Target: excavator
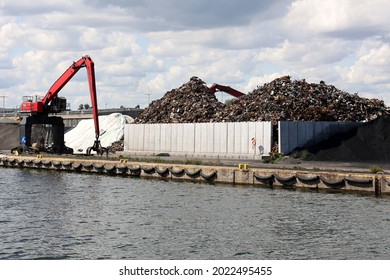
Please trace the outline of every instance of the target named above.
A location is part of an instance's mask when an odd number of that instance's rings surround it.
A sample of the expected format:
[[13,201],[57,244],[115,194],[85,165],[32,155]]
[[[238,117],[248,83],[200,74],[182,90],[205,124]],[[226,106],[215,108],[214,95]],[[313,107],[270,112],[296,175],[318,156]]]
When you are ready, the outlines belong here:
[[102,147],[99,139],[100,133],[98,115],[98,110],[96,92],[96,87],[94,66],[94,62],[90,57],[86,55],[71,65],[57,80],[50,88],[41,100],[34,100],[34,98],[30,96],[25,96],[21,105],[21,111],[30,114],[26,119],[25,128],[25,147],[30,148],[32,147],[31,138],[32,126],[38,124],[48,124],[52,125],[53,143],[50,149],[51,152],[60,154],[65,153],[69,154],[73,153],[73,149],[65,146],[64,137],[64,125],[62,117],[52,116],[48,115],[62,112],[66,110],[67,104],[66,99],[57,95],[60,91],[72,78],[81,68],[85,67],[87,71],[94,123],[95,133],[95,140],[93,145],[86,150],[88,156],[93,151],[100,155],[108,152],[107,148]]
[[227,93],[237,98],[239,98],[243,96],[245,96],[245,94],[228,86],[226,86],[214,83],[214,84],[209,87],[209,88],[214,95],[217,91],[222,91]]

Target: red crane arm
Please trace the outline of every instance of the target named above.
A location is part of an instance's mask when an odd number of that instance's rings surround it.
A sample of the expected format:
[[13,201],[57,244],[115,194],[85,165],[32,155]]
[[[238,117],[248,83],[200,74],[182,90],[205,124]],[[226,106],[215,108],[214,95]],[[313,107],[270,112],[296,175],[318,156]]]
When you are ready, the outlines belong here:
[[213,85],[208,88],[214,93],[217,91],[222,91],[227,93],[237,98],[238,98],[245,95],[245,94],[228,86],[221,85],[217,84],[214,83]]
[[98,110],[96,92],[96,85],[95,78],[94,63],[92,59],[88,56],[84,56],[79,60],[73,63],[57,80],[50,88],[42,100],[44,110],[50,103],[53,99],[57,97],[59,92],[72,78],[81,68],[86,67],[88,78],[90,94],[95,130],[96,137],[98,138],[100,133],[98,118]]
[[98,109],[96,91],[95,73],[94,68],[94,62],[88,57],[85,62],[85,65],[87,69],[88,79],[90,92],[90,96],[92,105],[92,110],[94,122],[95,132],[96,139],[98,139],[100,134],[99,124],[98,117]]
[[47,92],[45,96],[42,100],[43,106],[46,107],[53,99],[54,98],[58,96],[58,93],[69,81],[79,70],[81,68],[86,66],[85,62],[89,59],[90,60],[89,56],[85,56],[76,62],[72,62],[74,63],[62,74],[50,88]]

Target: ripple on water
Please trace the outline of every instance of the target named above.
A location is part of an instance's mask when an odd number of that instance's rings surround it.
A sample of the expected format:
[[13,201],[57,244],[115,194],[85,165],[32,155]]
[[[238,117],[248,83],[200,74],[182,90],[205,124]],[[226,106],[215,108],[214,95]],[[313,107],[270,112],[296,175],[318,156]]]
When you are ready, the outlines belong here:
[[0,259],[7,259],[386,259],[390,258],[390,251],[386,241],[390,239],[389,199],[349,194],[306,192],[264,188],[245,188],[206,184],[105,176],[85,174],[18,169],[3,169],[0,181]]

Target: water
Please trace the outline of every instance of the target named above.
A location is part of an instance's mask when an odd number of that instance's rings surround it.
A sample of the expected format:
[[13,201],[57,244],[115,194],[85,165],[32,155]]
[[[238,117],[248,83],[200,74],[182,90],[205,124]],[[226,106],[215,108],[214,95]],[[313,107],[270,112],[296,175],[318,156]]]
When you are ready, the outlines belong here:
[[390,198],[363,195],[246,187],[143,179],[25,169],[0,168],[0,259],[390,259]]

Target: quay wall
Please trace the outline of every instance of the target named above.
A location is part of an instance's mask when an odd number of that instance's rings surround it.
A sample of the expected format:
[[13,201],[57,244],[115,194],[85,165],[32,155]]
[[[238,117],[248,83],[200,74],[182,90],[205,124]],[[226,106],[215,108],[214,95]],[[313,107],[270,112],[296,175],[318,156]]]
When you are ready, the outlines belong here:
[[0,168],[30,168],[57,171],[80,172],[97,173],[103,175],[118,175],[122,176],[165,179],[176,180],[187,180],[197,182],[224,183],[235,185],[244,185],[256,187],[276,187],[296,189],[328,190],[338,192],[344,192],[344,191],[369,193],[377,195],[386,194],[390,194],[390,175],[380,174],[361,173],[316,171],[277,169],[252,168],[246,164],[240,164],[236,167],[213,166],[164,163],[126,162],[126,160],[114,161],[110,160],[61,158],[38,158],[22,156],[0,156]]

